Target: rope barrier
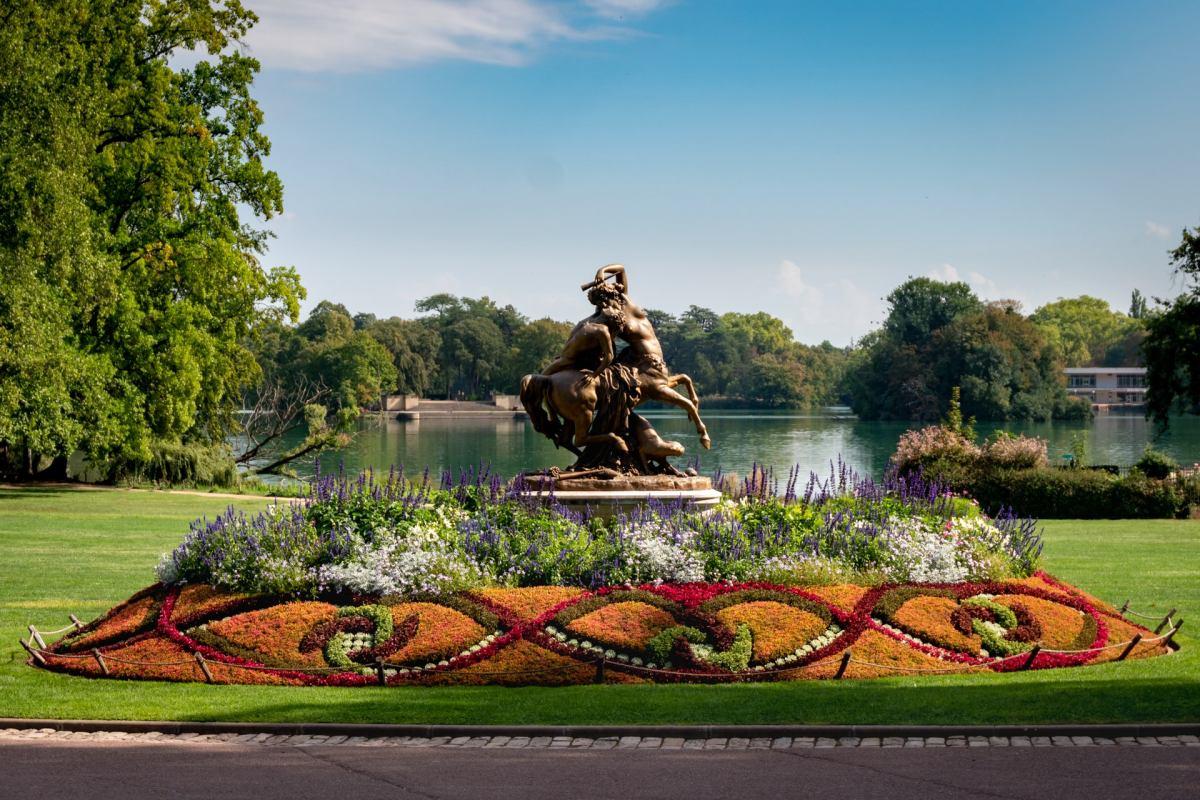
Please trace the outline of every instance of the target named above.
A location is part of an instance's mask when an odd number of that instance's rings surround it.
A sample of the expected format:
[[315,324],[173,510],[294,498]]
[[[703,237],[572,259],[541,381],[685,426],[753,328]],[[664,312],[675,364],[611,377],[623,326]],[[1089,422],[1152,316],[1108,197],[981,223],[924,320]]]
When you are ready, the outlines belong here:
[[[1029,656],[1027,651],[991,661],[938,668],[910,667],[880,664],[851,656],[848,662],[876,668],[903,672],[936,674],[988,669],[1006,661]],[[290,667],[284,668],[206,660],[209,665],[254,671],[279,671],[321,674],[361,674],[360,669],[370,669],[372,664],[350,669],[331,667]],[[589,662],[581,662],[535,670],[479,671],[470,674],[482,677],[536,675],[566,672],[588,666]],[[718,677],[719,673],[714,674],[655,668],[616,661],[605,661],[607,665],[616,666],[623,670],[675,677]],[[142,667],[169,667],[196,663],[194,657],[178,661],[158,662],[143,662],[104,654],[104,661]],[[1064,650],[1042,649],[1041,653],[1061,655],[1073,655],[1102,652],[1111,649],[1128,647],[1131,642],[1125,641],[1082,650]],[[383,668],[395,670],[410,669],[409,673],[402,677],[421,677],[426,675],[449,674],[454,670],[437,670],[415,669],[398,664],[383,662]],[[60,653],[44,648],[28,648],[30,652],[59,659],[94,659],[93,653],[80,654]],[[749,673],[748,676],[761,675],[766,676],[792,672],[813,666],[810,663]],[[1149,645],[1170,639],[1180,627],[1176,626],[1160,636],[1140,640],[1139,645]]]
[[1161,615],[1155,614],[1146,614],[1131,610],[1132,609],[1127,609],[1123,615],[1129,615],[1147,619],[1162,619]]

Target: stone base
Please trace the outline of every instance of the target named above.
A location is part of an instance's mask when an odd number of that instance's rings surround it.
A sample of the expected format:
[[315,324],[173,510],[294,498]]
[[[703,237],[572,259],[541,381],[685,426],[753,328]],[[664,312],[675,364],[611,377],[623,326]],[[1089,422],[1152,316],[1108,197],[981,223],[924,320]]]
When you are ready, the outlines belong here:
[[568,508],[581,511],[588,507],[595,516],[607,517],[630,512],[646,505],[652,500],[664,503],[685,502],[701,511],[710,510],[723,498],[721,492],[712,488],[710,478],[694,476],[619,476],[610,479],[594,477],[554,480],[548,476],[526,476],[530,490],[522,493],[524,497],[548,499],[551,495],[556,502]]
[[670,492],[708,490],[713,490],[711,478],[699,476],[649,475],[619,475],[612,477],[595,476],[581,477],[559,477],[538,474],[525,476],[525,483],[532,489],[543,491],[553,489],[556,494],[564,492],[628,492]]

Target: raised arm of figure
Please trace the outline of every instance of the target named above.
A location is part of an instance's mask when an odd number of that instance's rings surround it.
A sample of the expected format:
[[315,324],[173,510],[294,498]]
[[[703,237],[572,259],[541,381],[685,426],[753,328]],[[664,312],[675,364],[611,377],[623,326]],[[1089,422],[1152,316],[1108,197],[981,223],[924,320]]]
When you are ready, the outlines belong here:
[[611,275],[615,277],[615,283],[623,294],[628,294],[628,284],[625,266],[619,264],[610,264],[599,269],[596,276],[597,281],[602,281]]
[[598,270],[594,280],[581,286],[582,291],[587,291],[602,283],[610,276],[616,276],[616,284],[622,294],[626,294],[628,290],[628,286],[625,268],[622,264],[611,264],[603,267]]

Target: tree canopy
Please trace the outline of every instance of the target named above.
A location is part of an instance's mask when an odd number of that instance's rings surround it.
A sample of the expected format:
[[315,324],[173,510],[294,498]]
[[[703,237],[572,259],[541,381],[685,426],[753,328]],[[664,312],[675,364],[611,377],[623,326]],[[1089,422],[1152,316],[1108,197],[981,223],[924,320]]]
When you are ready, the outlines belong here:
[[[220,442],[234,429],[233,411],[260,371],[246,343],[253,325],[296,316],[303,293],[294,270],[260,265],[267,233],[244,222],[240,208],[266,219],[282,211],[282,182],[263,164],[271,145],[261,130],[262,113],[249,91],[259,64],[229,48],[256,20],[237,0],[10,0],[0,23],[0,472],[27,474],[48,458],[60,462],[78,448],[100,463],[148,457],[155,443]],[[187,69],[174,69],[167,58],[179,50],[205,51],[209,56]]]
[[1070,406],[1063,385],[1060,356],[1053,342],[1011,302],[982,303],[964,282],[947,283],[927,278],[912,278],[888,295],[889,314],[881,329],[866,336],[853,356],[845,384],[855,413],[866,419],[905,419],[934,421],[946,415],[953,387],[961,387],[961,407],[966,414],[983,419],[1045,419],[1066,413]]
[[1147,366],[1147,413],[1163,426],[1167,425],[1171,413],[1177,410],[1200,411],[1200,226],[1189,231],[1185,229],[1179,246],[1170,253],[1171,263],[1177,273],[1186,283],[1186,290],[1157,313],[1152,313],[1147,320],[1147,337],[1143,347]]
[[[1144,325],[1141,318],[1127,315],[1111,308],[1107,301],[1086,295],[1074,298],[1061,299],[1038,308],[1031,316],[1032,321],[1039,325],[1047,337],[1056,344],[1068,366],[1134,366],[1140,364],[1139,348],[1144,335]],[[1133,310],[1145,313],[1144,301],[1136,291],[1130,304]]]

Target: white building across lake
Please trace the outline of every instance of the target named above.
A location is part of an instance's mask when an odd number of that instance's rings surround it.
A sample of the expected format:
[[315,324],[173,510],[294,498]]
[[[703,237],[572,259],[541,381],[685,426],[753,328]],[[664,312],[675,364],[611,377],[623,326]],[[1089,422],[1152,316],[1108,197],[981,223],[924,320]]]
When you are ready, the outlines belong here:
[[1067,390],[1070,395],[1087,399],[1093,406],[1134,408],[1144,405],[1146,389],[1146,367],[1077,367],[1064,369],[1067,379]]

